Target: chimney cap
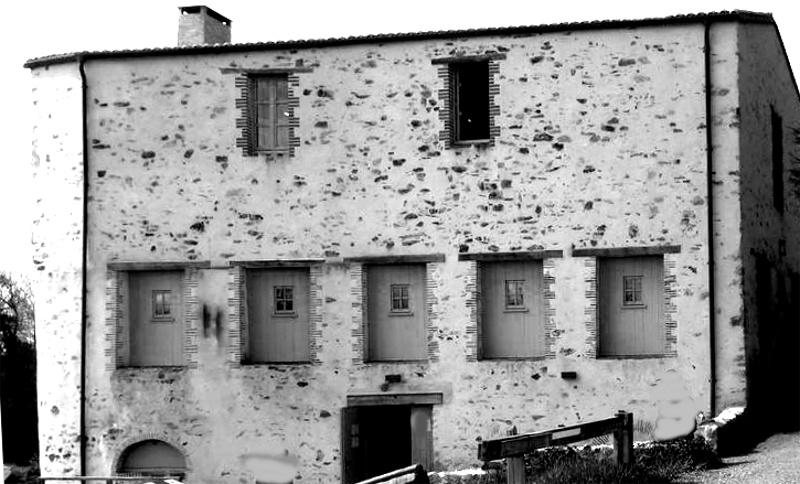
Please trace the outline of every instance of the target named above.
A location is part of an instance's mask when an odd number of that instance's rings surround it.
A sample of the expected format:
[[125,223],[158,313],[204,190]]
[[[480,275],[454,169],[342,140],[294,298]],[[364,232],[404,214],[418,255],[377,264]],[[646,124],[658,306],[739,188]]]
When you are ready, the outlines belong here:
[[200,5],[193,6],[178,7],[181,14],[196,14],[205,11],[208,16],[226,25],[231,26],[232,21],[219,13],[210,8],[206,6]]

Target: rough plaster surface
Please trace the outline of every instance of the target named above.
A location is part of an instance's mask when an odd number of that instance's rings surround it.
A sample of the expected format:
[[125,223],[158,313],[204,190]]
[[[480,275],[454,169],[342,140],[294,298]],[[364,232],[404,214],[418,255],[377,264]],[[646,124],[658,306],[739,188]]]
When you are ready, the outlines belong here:
[[710,51],[711,83],[711,131],[713,142],[712,152],[714,227],[714,267],[716,312],[715,316],[716,376],[716,409],[745,404],[745,375],[742,274],[741,253],[741,233],[742,215],[740,209],[741,183],[739,165],[740,124],[739,109],[739,98],[738,23],[713,24],[708,34],[712,47]]
[[62,475],[80,472],[79,421],[81,374],[81,307],[83,223],[83,180],[82,157],[81,84],[76,65],[65,65],[35,70],[32,77],[34,130],[33,165],[37,216],[34,221],[33,238],[35,274],[34,289],[36,304],[37,390],[39,397],[40,454],[42,475]]
[[[653,422],[657,411],[653,388],[668,369],[676,369],[700,408],[708,406],[708,257],[703,30],[699,25],[398,43],[235,54],[90,61],[88,65],[89,200],[87,474],[109,474],[124,447],[149,436],[170,442],[187,454],[193,482],[252,480],[237,459],[247,453],[291,454],[299,459],[298,482],[333,482],[340,474],[339,416],[348,394],[379,393],[386,374],[402,374],[405,380],[390,391],[441,391],[445,402],[433,410],[436,467],[451,468],[475,464],[476,439],[501,436],[514,426],[523,433],[610,415],[620,408],[634,412],[638,421]],[[317,364],[282,366],[229,364],[228,331],[212,332],[198,339],[195,369],[107,369],[114,360],[106,330],[106,264],[110,261],[210,261],[214,269],[199,271],[198,302],[228,326],[228,260],[325,257],[318,288],[323,299]],[[586,313],[592,288],[585,275],[586,259],[572,256],[571,248],[648,246],[681,245],[681,253],[675,254],[677,358],[596,360],[586,346],[591,337]],[[565,256],[553,260],[555,357],[534,361],[468,361],[472,312],[468,306],[470,263],[457,261],[458,252],[516,251],[560,248]],[[446,261],[435,265],[435,357],[428,363],[360,364],[352,344],[353,298],[349,268],[342,256],[445,253]],[[299,74],[299,146],[293,159],[244,158],[237,147],[235,74],[224,74],[220,68],[302,67],[312,69]],[[500,133],[493,148],[443,148],[437,93],[442,87],[432,58],[503,51],[497,77]],[[715,93],[715,132],[735,146],[721,146],[716,167],[728,167],[737,154],[735,129],[725,128],[735,106],[721,93]],[[722,26],[715,33],[715,65],[725,71],[718,85],[735,91],[734,29]],[[739,273],[735,239],[719,235],[722,280]],[[714,193],[718,208],[738,196],[737,175],[716,173],[724,187]],[[64,326],[48,329],[54,337],[69,336],[63,351],[80,352],[79,339]],[[74,427],[78,411],[72,393],[56,397],[72,403],[63,419]],[[718,387],[740,398],[742,378],[733,377]],[[725,287],[718,303],[734,300],[738,289]],[[742,346],[734,342],[721,355],[736,359]],[[578,380],[561,380],[560,371],[577,371]],[[734,216],[722,220],[722,230],[733,230]],[[80,303],[79,285],[66,295]],[[68,253],[80,267],[80,249]],[[79,307],[69,315],[79,321]]]

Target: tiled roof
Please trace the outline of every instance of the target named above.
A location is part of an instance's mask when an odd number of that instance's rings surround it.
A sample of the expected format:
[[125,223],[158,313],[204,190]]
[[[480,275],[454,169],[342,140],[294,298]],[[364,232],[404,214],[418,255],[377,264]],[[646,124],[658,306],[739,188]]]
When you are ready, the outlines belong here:
[[248,43],[207,44],[187,46],[107,51],[85,51],[39,57],[27,61],[23,67],[32,68],[75,61],[79,59],[140,57],[187,54],[195,55],[200,54],[285,49],[310,48],[354,44],[399,42],[432,39],[455,38],[508,35],[519,35],[548,32],[661,26],[719,21],[735,21],[757,23],[775,23],[771,14],[737,10],[629,20],[609,20],[548,24],[541,25],[424,32],[385,34],[319,39]]

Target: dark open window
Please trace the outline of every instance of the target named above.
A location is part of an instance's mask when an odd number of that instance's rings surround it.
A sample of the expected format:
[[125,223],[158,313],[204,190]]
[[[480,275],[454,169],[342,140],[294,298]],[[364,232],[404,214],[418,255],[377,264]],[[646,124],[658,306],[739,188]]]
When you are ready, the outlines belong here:
[[772,107],[771,112],[772,140],[772,163],[773,171],[772,175],[773,181],[773,202],[775,207],[781,215],[784,211],[784,192],[783,173],[784,169],[783,160],[783,129],[781,116],[777,114]]
[[489,107],[490,103],[489,82],[489,62],[484,60],[479,62],[459,62],[450,64],[453,100],[452,109],[453,123],[455,127],[454,141],[465,141],[488,140],[490,136]]

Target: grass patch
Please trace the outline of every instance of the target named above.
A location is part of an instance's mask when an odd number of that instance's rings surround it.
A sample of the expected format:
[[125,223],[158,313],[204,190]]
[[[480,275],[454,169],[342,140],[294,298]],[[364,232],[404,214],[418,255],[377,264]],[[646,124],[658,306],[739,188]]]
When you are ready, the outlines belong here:
[[634,464],[627,466],[617,466],[612,457],[610,448],[592,449],[587,447],[582,449],[563,447],[548,449],[526,456],[526,468],[529,484],[615,484],[672,483],[678,481],[683,474],[690,471],[720,466],[720,461],[704,441],[687,438],[662,443],[654,443],[649,446],[636,448],[634,452]]
[[[617,466],[612,457],[611,448],[595,448],[553,447],[530,454],[525,457],[527,484],[666,484],[679,482],[683,474],[695,470],[719,467],[722,463],[704,441],[685,438],[662,443],[654,443],[646,447],[637,447],[634,451],[634,464],[623,467]],[[444,476],[438,484],[507,484],[504,468],[492,462],[489,472],[481,475],[455,476]]]

